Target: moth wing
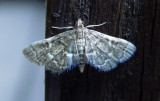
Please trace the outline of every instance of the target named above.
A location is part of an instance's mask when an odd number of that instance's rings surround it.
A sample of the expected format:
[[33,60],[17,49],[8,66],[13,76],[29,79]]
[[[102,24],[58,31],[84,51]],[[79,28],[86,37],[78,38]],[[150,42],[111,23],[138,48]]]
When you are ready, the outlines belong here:
[[86,36],[87,43],[86,44],[86,51],[87,63],[91,65],[96,68],[97,68],[101,71],[108,71],[116,67],[118,63],[122,63],[129,59],[134,53],[136,51],[136,47],[131,43],[123,39],[117,38],[107,35],[104,34],[93,30],[88,30],[88,34]]
[[70,70],[70,69],[78,64],[79,64],[79,55],[78,57],[75,43],[76,34],[75,36],[75,30],[71,30],[59,34],[49,38],[35,42],[30,45],[23,50],[23,54],[31,61],[34,62],[39,65],[44,65],[46,68],[47,69],[51,70],[54,73],[60,73],[66,70]]

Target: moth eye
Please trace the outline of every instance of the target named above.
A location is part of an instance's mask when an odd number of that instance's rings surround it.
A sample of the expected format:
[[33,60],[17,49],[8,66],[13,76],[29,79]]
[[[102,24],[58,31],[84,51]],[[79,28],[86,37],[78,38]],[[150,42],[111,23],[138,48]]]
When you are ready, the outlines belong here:
[[82,22],[83,26],[85,24],[83,20]]
[[78,22],[77,23],[76,21],[75,26],[78,26]]

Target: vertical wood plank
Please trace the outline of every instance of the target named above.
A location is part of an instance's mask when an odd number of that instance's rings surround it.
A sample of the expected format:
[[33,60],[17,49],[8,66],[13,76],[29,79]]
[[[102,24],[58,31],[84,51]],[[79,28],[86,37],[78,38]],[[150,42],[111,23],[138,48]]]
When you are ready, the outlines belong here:
[[159,92],[160,90],[159,84],[160,74],[160,45],[157,43],[160,43],[160,20],[159,22],[160,14],[160,4],[159,0],[155,0],[151,1],[147,0],[87,0],[48,0],[47,3],[46,31],[46,38],[47,38],[58,34],[66,30],[60,30],[52,29],[51,26],[73,26],[78,17],[85,21],[85,25],[92,24],[98,24],[104,22],[108,22],[106,25],[93,29],[112,36],[123,38],[135,44],[137,48],[137,51],[133,57],[129,60],[123,64],[119,64],[117,68],[109,72],[99,72],[92,67],[87,64],[83,75],[79,71],[77,67],[72,70],[59,75],[52,75],[50,71],[46,71],[45,88],[45,100],[48,101],[160,101],[160,96]]
[[154,1],[147,0],[144,5],[145,5],[144,12],[145,10],[145,14],[144,18],[145,22],[144,27],[145,25],[144,34],[144,39],[145,37],[144,44],[144,65],[143,63],[144,68],[142,85],[142,101],[159,101],[160,99],[160,50],[160,29],[160,1],[158,0],[152,0]]

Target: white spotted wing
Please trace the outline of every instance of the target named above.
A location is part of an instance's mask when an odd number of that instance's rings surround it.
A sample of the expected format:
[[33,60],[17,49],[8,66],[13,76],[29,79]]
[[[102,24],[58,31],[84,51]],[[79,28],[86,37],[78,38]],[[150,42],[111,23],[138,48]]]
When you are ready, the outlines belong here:
[[136,47],[131,43],[123,39],[113,37],[93,30],[88,30],[88,32],[86,36],[87,43],[86,46],[86,50],[87,64],[89,64],[98,69],[101,71],[108,71],[116,67],[118,63],[121,63],[127,60],[133,55],[136,50]]
[[31,61],[39,65],[44,65],[46,68],[47,69],[51,70],[54,73],[60,73],[66,70],[70,70],[70,69],[78,64],[79,64],[79,56],[77,54],[75,42],[76,38],[75,30],[70,30],[68,31],[67,31],[52,37],[47,39],[42,40],[35,42],[27,47],[23,50],[23,54]]

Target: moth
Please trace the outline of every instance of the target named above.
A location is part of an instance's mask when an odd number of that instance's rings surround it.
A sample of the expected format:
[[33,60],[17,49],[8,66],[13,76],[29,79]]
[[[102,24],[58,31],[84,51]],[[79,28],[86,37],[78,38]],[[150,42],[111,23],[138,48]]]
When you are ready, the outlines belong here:
[[49,38],[35,42],[25,48],[23,51],[24,56],[30,60],[30,61],[35,63],[39,65],[45,66],[46,70],[51,70],[54,74],[56,73],[60,74],[66,70],[70,70],[75,67],[78,66],[81,73],[83,73],[85,66],[85,64],[88,64],[97,69],[100,71],[105,71],[103,72],[109,71],[116,67],[118,63],[122,63],[129,59],[134,53],[136,51],[136,47],[131,43],[123,39],[118,38],[107,35],[97,31],[88,29],[88,28],[98,26],[104,25],[106,23],[104,23],[97,25],[91,25],[84,27],[84,22],[80,19],[79,18],[75,25],[75,27],[70,26],[66,27],[53,27],[51,28],[64,29],[72,29],[59,34]]

